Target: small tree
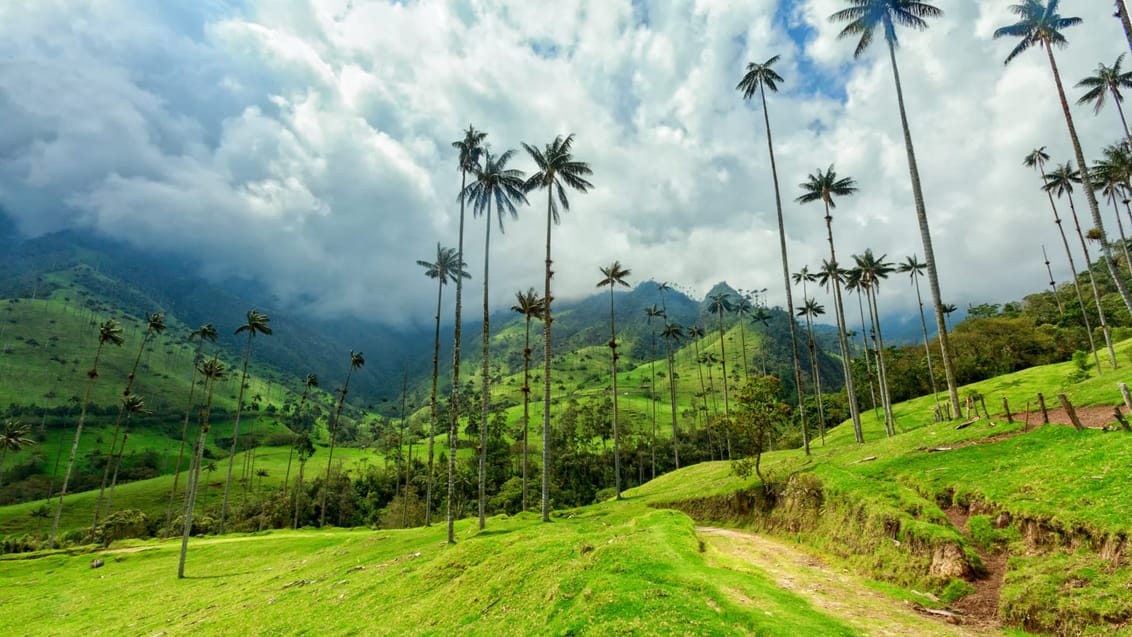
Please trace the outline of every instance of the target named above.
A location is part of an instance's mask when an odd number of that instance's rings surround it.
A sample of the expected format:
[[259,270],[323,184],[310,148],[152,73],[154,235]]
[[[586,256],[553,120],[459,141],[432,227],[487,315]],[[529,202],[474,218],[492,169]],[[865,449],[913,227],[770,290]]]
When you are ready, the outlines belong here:
[[780,381],[773,375],[751,378],[736,395],[737,408],[731,414],[728,425],[731,430],[732,448],[740,459],[732,461],[733,472],[742,477],[748,477],[752,471],[758,476],[766,491],[770,489],[761,471],[761,455],[768,447],[778,426],[789,422],[792,414],[790,407],[780,400]]

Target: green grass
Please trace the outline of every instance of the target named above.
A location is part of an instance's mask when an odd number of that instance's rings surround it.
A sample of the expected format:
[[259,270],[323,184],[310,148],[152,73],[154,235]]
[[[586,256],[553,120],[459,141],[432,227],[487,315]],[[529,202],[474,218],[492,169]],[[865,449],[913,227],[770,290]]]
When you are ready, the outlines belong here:
[[[443,527],[385,532],[362,530],[302,531],[192,540],[185,580],[174,579],[179,542],[130,542],[98,555],[57,554],[0,560],[0,596],[7,626],[35,626],[37,634],[283,635],[403,635],[407,634],[540,635],[852,635],[852,629],[814,610],[808,602],[759,576],[711,566],[705,560],[690,520],[680,514],[622,502],[568,512],[548,525],[529,515],[492,518],[485,532],[460,522],[457,545],[445,545]],[[102,557],[107,565],[93,571],[88,565],[93,557]]]

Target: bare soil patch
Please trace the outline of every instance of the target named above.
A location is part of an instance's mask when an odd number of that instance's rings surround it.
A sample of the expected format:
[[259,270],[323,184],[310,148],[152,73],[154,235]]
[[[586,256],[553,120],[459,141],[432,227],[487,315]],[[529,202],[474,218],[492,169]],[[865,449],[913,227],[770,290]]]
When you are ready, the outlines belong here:
[[[965,623],[989,630],[1002,628],[998,612],[999,602],[1006,569],[1008,555],[1004,553],[989,553],[975,546],[985,568],[985,574],[972,582],[975,592],[966,596],[954,604],[955,608],[963,613]],[[969,535],[966,525],[970,515],[968,511],[960,507],[951,507],[944,512],[953,525],[965,535]]]
[[[708,559],[715,551],[723,557],[714,559],[720,566],[736,569],[733,560],[750,567],[751,571],[766,575],[780,587],[804,597],[817,608],[844,622],[865,635],[889,636],[906,635],[949,637],[955,636],[1002,635],[997,626],[981,622],[968,624],[963,616],[941,617],[917,609],[915,605],[892,598],[867,586],[866,580],[841,569],[832,568],[819,557],[787,542],[744,531],[711,527],[696,527],[708,548]],[[951,624],[948,620],[965,622],[960,625]],[[738,596],[735,601],[745,603]]]

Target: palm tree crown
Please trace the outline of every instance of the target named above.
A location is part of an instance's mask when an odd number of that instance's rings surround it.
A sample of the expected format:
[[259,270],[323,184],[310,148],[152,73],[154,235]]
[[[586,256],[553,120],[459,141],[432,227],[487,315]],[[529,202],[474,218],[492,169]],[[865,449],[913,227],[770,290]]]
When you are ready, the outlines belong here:
[[459,151],[458,168],[462,171],[473,172],[477,169],[483,150],[483,141],[486,139],[487,133],[475,130],[473,126],[469,125],[462,140],[454,141],[451,145]]
[[249,337],[259,334],[272,335],[272,330],[268,325],[270,318],[263,313],[255,309],[251,309],[246,314],[247,323],[236,329],[235,334],[239,334],[246,331],[249,332]]
[[839,38],[861,36],[853,56],[858,58],[872,42],[874,32],[877,26],[883,26],[886,42],[895,47],[898,43],[895,30],[896,25],[908,27],[921,31],[927,29],[926,19],[943,16],[943,11],[929,4],[915,0],[848,0],[849,7],[830,15],[830,22],[849,22],[839,34]]
[[815,173],[808,176],[806,181],[798,185],[804,193],[794,200],[798,203],[808,203],[821,200],[831,209],[836,207],[833,196],[848,196],[858,191],[854,178],[848,177],[838,179],[832,165],[825,171],[818,169]]
[[493,202],[496,209],[500,231],[502,232],[504,213],[509,213],[513,219],[517,217],[515,202],[528,203],[525,193],[525,177],[522,171],[505,167],[516,151],[509,150],[498,156],[493,155],[490,150],[485,148],[482,155],[483,159],[482,166],[475,169],[475,180],[465,188],[461,195],[473,204],[473,215],[489,214]]
[[569,210],[567,188],[585,193],[594,186],[584,177],[591,175],[592,171],[587,163],[574,160],[572,154],[574,134],[565,137],[559,136],[541,150],[524,142],[523,146],[537,166],[537,171],[530,175],[525,183],[525,190],[549,188],[548,203],[554,224],[560,223],[559,205],[564,212]]
[[742,91],[744,99],[749,99],[763,87],[773,92],[778,92],[777,84],[785,81],[772,67],[781,57],[776,55],[761,63],[749,62],[746,67],[746,72],[735,89]]
[[417,264],[425,268],[425,275],[432,279],[438,279],[440,285],[445,285],[450,282],[456,282],[458,277],[468,279],[472,276],[464,270],[466,263],[458,264],[458,257],[456,249],[443,247],[438,242],[436,260],[432,262],[417,259]]
[[1120,89],[1132,88],[1132,71],[1121,71],[1121,64],[1126,54],[1121,53],[1110,68],[1102,63],[1098,65],[1094,75],[1085,78],[1076,84],[1076,88],[1089,88],[1076,102],[1080,105],[1090,103],[1094,104],[1094,112],[1098,114],[1105,104],[1107,97],[1110,93],[1116,102],[1123,102],[1123,97]]
[[603,277],[596,285],[598,288],[608,286],[612,288],[618,285],[629,287],[629,284],[623,279],[631,275],[631,271],[622,267],[619,261],[615,261],[609,266],[601,266],[599,269]]
[[992,36],[996,39],[1003,37],[1021,37],[1020,41],[1004,61],[1008,64],[1016,57],[1035,45],[1047,48],[1054,46],[1063,47],[1068,43],[1061,30],[1081,24],[1082,20],[1076,17],[1064,18],[1058,13],[1059,0],[1050,0],[1044,4],[1039,0],[1025,0],[1024,2],[1010,6],[1009,10],[1021,19],[1017,23],[997,29]]

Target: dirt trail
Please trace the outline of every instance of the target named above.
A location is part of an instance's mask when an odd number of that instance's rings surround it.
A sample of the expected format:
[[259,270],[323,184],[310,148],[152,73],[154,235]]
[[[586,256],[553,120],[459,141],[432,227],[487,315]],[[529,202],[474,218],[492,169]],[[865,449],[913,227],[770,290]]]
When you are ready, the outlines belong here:
[[[807,599],[817,608],[855,628],[863,635],[892,636],[960,636],[965,637],[1001,635],[1000,631],[985,625],[979,626],[951,625],[942,618],[934,617],[868,587],[865,579],[828,566],[818,558],[789,543],[744,531],[711,527],[696,527],[708,548],[708,558],[723,567],[736,568],[735,560],[739,562],[739,571],[746,565],[752,571],[767,575],[781,587]],[[739,599],[745,604],[751,600]]]

